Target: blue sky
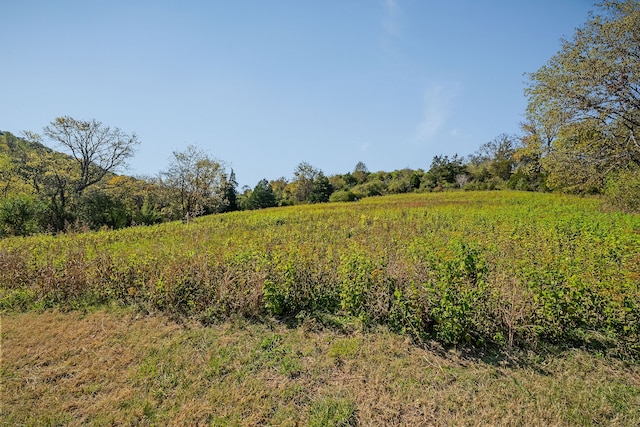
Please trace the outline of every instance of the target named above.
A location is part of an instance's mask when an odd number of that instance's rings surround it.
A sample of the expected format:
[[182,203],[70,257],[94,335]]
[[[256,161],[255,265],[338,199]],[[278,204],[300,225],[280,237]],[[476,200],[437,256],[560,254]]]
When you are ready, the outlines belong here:
[[351,172],[358,161],[363,161],[371,171],[429,167],[434,155],[471,154],[482,144],[503,133],[518,134],[526,103],[523,92],[526,73],[536,71],[561,48],[560,38],[571,37],[595,7],[589,0],[448,0],[229,0],[190,1],[7,0],[0,3],[0,45],[3,57],[1,70],[0,129],[20,135],[23,130],[39,131],[57,116],[68,115],[80,119],[95,119],[128,132],[136,132],[142,142],[125,173],[154,175],[167,168],[171,155],[192,143],[233,167],[240,185],[255,186],[260,179],[292,178],[295,167],[304,160],[328,174]]

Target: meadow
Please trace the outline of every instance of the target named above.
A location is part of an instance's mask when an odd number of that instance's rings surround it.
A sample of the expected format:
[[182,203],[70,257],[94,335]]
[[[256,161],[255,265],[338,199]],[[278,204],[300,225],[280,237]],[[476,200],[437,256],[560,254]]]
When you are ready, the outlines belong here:
[[[189,221],[111,231],[10,238],[0,241],[0,306],[3,316],[3,353],[15,355],[2,368],[4,388],[22,384],[3,411],[12,421],[33,413],[34,400],[18,398],[29,390],[27,370],[37,362],[19,364],[30,352],[19,353],[27,334],[20,326],[47,318],[46,324],[93,324],[93,337],[116,329],[129,348],[139,348],[151,335],[157,341],[129,358],[128,387],[143,393],[139,400],[121,395],[123,420],[38,409],[34,414],[70,417],[66,422],[179,424],[190,402],[204,405],[201,422],[216,425],[278,424],[287,419],[316,425],[393,424],[470,424],[490,415],[497,424],[510,424],[505,416],[515,410],[503,397],[516,395],[517,422],[533,425],[593,425],[603,422],[631,426],[640,419],[640,216],[606,210],[598,198],[504,191],[430,193],[369,198],[356,202],[298,206],[208,216]],[[93,344],[75,344],[70,334],[59,333],[57,341],[79,365],[90,362],[81,353]],[[482,386],[499,397],[488,403],[471,399],[457,408],[453,403],[459,395],[474,396]],[[212,390],[175,395],[187,383],[196,389],[217,383],[226,395],[212,395]],[[431,383],[438,411],[420,399]],[[388,399],[391,413],[380,413],[374,399]],[[263,403],[238,398],[255,394],[264,396]],[[31,340],[32,351],[51,339]],[[553,405],[552,395],[567,403],[562,409]],[[181,404],[163,403],[169,394]],[[96,317],[112,326],[97,328]],[[196,375],[190,368],[200,363],[203,370]],[[148,331],[130,332],[160,322]],[[211,401],[223,406],[213,411]]]
[[53,308],[76,309],[113,302],[147,311],[197,319],[207,324],[239,315],[249,318],[276,316],[290,320],[329,315],[356,317],[366,324],[383,324],[417,339],[434,339],[445,345],[529,347],[543,343],[580,345],[637,358],[640,347],[640,217],[599,210],[597,200],[554,195],[511,192],[453,193],[371,198],[356,203],[311,205],[209,216],[192,221],[114,231],[5,239],[0,242],[0,307],[16,310]]

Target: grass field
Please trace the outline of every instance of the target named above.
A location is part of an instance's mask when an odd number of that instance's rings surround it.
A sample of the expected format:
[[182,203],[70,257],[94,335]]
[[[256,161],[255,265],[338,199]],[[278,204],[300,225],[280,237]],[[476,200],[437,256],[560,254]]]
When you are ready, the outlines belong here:
[[637,425],[640,421],[640,216],[603,210],[598,199],[515,192],[456,192],[372,198],[353,203],[300,206],[203,217],[191,222],[90,233],[0,240],[0,306],[2,314],[2,352],[3,419],[10,425],[77,424],[346,425]]
[[85,314],[52,312],[3,315],[3,360],[1,376],[3,386],[2,425],[224,425],[343,426],[416,425],[637,426],[640,419],[640,367],[620,360],[600,357],[581,350],[569,350],[553,355],[521,354],[516,357],[473,357],[434,345],[420,346],[386,329],[339,331],[308,324],[292,329],[278,322],[224,322],[207,328],[197,324],[178,324],[158,315],[140,317],[134,310],[110,309]]

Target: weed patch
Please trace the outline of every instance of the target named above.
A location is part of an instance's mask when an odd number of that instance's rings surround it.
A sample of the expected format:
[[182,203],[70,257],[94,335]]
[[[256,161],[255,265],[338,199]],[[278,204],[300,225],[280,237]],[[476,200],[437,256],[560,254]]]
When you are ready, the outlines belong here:
[[236,318],[286,320],[291,324],[332,323],[339,328],[355,320],[365,328],[386,327],[421,342],[436,341],[451,348],[499,348],[507,351],[546,347],[578,348],[631,360],[640,357],[640,215],[601,211],[599,199],[504,191],[495,193],[455,192],[435,194],[414,194],[369,198],[358,203],[300,206],[201,217],[187,224],[173,223],[111,231],[0,239],[0,309],[4,312],[51,309],[86,310],[104,305],[128,306],[145,313],[162,313],[185,322],[195,319],[208,326]]

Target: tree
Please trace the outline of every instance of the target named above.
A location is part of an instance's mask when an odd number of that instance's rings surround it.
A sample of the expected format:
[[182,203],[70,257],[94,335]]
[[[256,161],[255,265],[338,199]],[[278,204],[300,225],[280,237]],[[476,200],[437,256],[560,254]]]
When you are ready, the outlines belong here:
[[395,170],[390,174],[391,178],[389,181],[387,189],[389,193],[394,194],[408,193],[416,188],[419,188],[420,182],[420,177],[416,172],[408,168],[400,170]]
[[106,174],[115,171],[120,167],[124,165],[128,158],[133,155],[135,147],[140,143],[135,133],[127,134],[117,128],[112,129],[93,119],[89,121],[75,119],[67,116],[57,118],[42,130],[44,135],[52,141],[62,147],[64,151],[71,155],[79,168],[78,178],[73,182],[73,189],[75,193],[80,194],[88,187],[101,181]]
[[15,195],[0,200],[0,236],[7,235],[16,235],[25,236],[40,231],[39,220],[43,207],[38,200],[33,197],[25,195]]
[[295,178],[293,182],[295,188],[294,193],[295,199],[299,202],[306,202],[310,201],[310,197],[314,190],[314,182],[320,175],[322,172],[306,162],[301,162],[296,168],[294,172]]
[[285,177],[281,177],[270,181],[270,184],[276,198],[277,204],[279,206],[287,206],[293,204],[293,197],[291,191],[291,185]]
[[455,184],[458,175],[466,173],[466,169],[462,159],[456,153],[451,159],[447,156],[435,156],[432,161],[430,168],[427,174],[427,178],[431,180],[431,187],[441,186],[447,184]]
[[37,193],[48,202],[48,208],[46,212],[48,225],[59,231],[63,230],[77,219],[76,205],[81,195],[73,191],[74,184],[78,179],[78,171],[74,164],[52,152],[43,152],[38,155],[31,155],[24,171],[29,174],[33,187]]
[[[68,157],[51,151],[42,151],[40,155],[31,157],[21,168],[29,178],[36,192],[49,200],[49,225],[61,231],[68,223],[77,219],[75,211],[85,190],[90,187],[99,184],[108,174],[116,172],[132,155],[139,142],[135,133],[128,134],[117,128],[111,128],[94,119],[88,121],[75,119],[68,116],[59,117],[43,128],[43,134],[52,144],[61,147]],[[25,132],[26,137],[31,140],[33,145],[39,145],[43,136],[33,132]]]
[[501,134],[492,140],[482,145],[470,159],[470,164],[466,167],[473,170],[472,175],[479,181],[484,181],[490,178],[496,178],[503,181],[508,181],[515,167],[515,160],[514,156],[516,149],[516,137],[506,134]]
[[227,200],[227,204],[222,211],[226,212],[231,212],[239,209],[237,198],[238,200],[238,194],[237,190],[238,184],[236,178],[235,173],[233,169],[231,169],[228,179],[225,179],[222,185],[223,189],[223,199]]
[[13,137],[13,135],[0,132],[0,197],[5,198],[9,195],[11,187],[13,186],[18,167],[13,161],[11,154],[11,149],[6,140]]
[[636,0],[603,1],[599,4],[600,14],[594,15],[576,32],[572,39],[563,41],[562,49],[544,66],[530,75],[530,83],[526,89],[528,100],[525,144],[529,159],[538,157],[542,168],[549,172],[549,183],[557,188],[565,188],[566,176],[573,179],[567,184],[572,191],[587,191],[595,185],[601,187],[607,176],[640,164],[640,33],[640,3]]
[[360,161],[356,164],[356,165],[353,172],[351,174],[356,181],[357,184],[361,184],[365,182],[370,172],[364,162]]
[[328,202],[332,193],[333,193],[333,188],[328,179],[321,171],[314,181],[312,191],[308,199],[312,203],[321,203]]
[[225,185],[228,180],[222,162],[212,159],[202,150],[190,144],[183,152],[174,152],[168,170],[163,173],[166,185],[175,191],[181,217],[186,218],[224,211],[230,202],[225,196]]
[[270,184],[266,179],[262,179],[256,186],[249,197],[249,207],[252,209],[261,209],[266,208],[273,207],[277,206],[277,202],[276,197],[272,188]]
[[98,229],[103,226],[114,229],[122,228],[131,225],[131,218],[123,201],[117,198],[111,196],[104,191],[98,190],[89,190],[83,196],[81,200],[79,212],[82,223],[92,229]]

